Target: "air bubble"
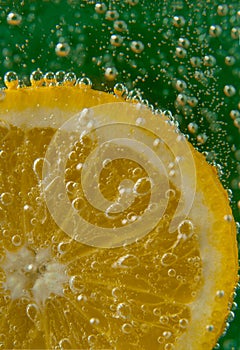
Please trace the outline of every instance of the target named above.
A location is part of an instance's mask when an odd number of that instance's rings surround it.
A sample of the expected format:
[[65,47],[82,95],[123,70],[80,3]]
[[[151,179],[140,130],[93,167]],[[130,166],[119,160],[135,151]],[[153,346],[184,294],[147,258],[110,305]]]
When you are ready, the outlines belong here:
[[166,253],[162,256],[161,260],[161,264],[165,267],[173,265],[177,260],[178,256],[172,253]]
[[123,324],[121,328],[123,333],[128,334],[129,334],[133,331],[133,327],[130,323],[126,323],[124,324]]
[[225,4],[220,4],[222,5],[218,5],[217,10],[217,14],[220,16],[226,16],[228,12],[228,6]]
[[116,46],[114,47],[118,47],[122,45],[123,41],[123,37],[119,35],[113,34],[112,36],[111,34],[110,41],[111,45]]
[[39,310],[37,305],[32,303],[33,304],[28,304],[26,308],[26,313],[29,318],[32,322],[36,322],[36,321],[38,314]]
[[226,56],[225,59],[225,64],[229,66],[233,66],[234,65],[236,61],[235,57],[231,56]]
[[140,41],[133,41],[130,43],[130,47],[133,52],[139,54],[137,53],[141,53],[144,49],[144,44]]
[[73,86],[76,82],[77,78],[75,73],[73,72],[68,72],[70,73],[66,73],[64,77],[64,85],[67,86]]
[[214,56],[210,55],[205,55],[207,56],[204,56],[203,60],[203,64],[206,66],[211,67],[215,66],[216,62],[216,58]]
[[4,82],[8,89],[16,89],[18,86],[19,82],[18,77],[16,73],[12,71],[10,71],[6,73],[4,77]]
[[180,327],[185,329],[185,327],[186,329],[189,323],[188,319],[184,318],[183,318],[179,320],[179,325]]
[[218,37],[220,36],[222,32],[222,28],[218,25],[211,25],[209,29],[209,32],[210,36],[214,37]]
[[19,25],[21,24],[22,20],[22,16],[19,14],[15,12],[10,12],[7,16],[7,23],[14,26]]
[[224,90],[223,90],[225,95],[229,97],[231,97],[235,95],[236,93],[236,88],[232,85],[226,85],[224,86]]
[[12,204],[13,200],[13,197],[11,193],[7,192],[2,192],[4,193],[0,194],[0,201],[4,206],[8,206],[8,205]]
[[174,344],[172,343],[168,343],[166,344],[165,345],[164,350],[174,350],[175,348]]
[[126,2],[132,6],[134,6],[138,4],[139,2],[139,0],[126,0]]
[[110,21],[114,21],[118,19],[119,17],[119,13],[115,10],[110,10],[106,12],[105,19]]
[[64,338],[60,340],[59,343],[60,350],[71,349],[72,347],[72,345],[69,339],[68,338]]
[[30,76],[30,81],[32,86],[34,87],[38,87],[42,86],[44,81],[43,74],[39,69],[37,70],[32,72]]
[[177,47],[175,51],[176,52],[176,56],[179,58],[183,58],[186,57],[187,53],[186,49],[185,49],[182,47]]
[[102,14],[106,12],[107,8],[108,7],[104,4],[106,3],[96,3],[95,7],[95,11],[100,14]]
[[99,326],[100,320],[97,318],[96,318],[92,317],[89,321],[91,325],[97,326],[98,324]]
[[213,332],[214,330],[214,326],[212,325],[208,325],[207,324],[206,329],[208,332]]
[[168,324],[169,323],[169,319],[168,316],[163,315],[163,316],[160,317],[159,322],[164,325]]
[[175,277],[176,275],[176,270],[174,269],[169,269],[168,272],[168,276],[171,277]]
[[122,32],[127,31],[127,26],[126,22],[121,20],[118,20],[114,22],[114,29],[119,32]]
[[70,288],[71,289],[73,293],[78,293],[83,291],[85,287],[84,286],[83,281],[81,277],[82,276],[76,275],[75,276],[71,276],[69,280],[69,284]]
[[175,88],[180,92],[184,91],[187,87],[187,85],[185,81],[181,80],[177,80],[175,84]]
[[189,220],[183,220],[178,226],[177,231],[178,229],[178,238],[186,239],[192,236],[193,232],[194,232],[194,228],[193,223]]
[[133,192],[137,195],[145,195],[149,193],[151,191],[152,185],[151,179],[147,177],[142,178],[138,179],[133,188]]
[[61,70],[62,71],[57,71],[55,75],[56,80],[59,86],[60,85],[63,83],[65,75],[65,71]]
[[78,78],[77,83],[80,88],[87,89],[91,89],[92,87],[92,81],[87,77],[83,77],[79,79]]
[[107,67],[105,70],[104,77],[105,75],[105,77],[108,81],[112,81],[115,80],[118,73],[116,68],[114,67]]
[[233,27],[231,30],[231,35],[232,39],[239,39],[240,35],[240,28],[238,27]]
[[114,93],[118,96],[122,96],[126,94],[127,92],[127,90],[124,84],[120,83],[116,83],[118,84],[115,84],[114,89]]
[[125,303],[120,303],[119,305],[118,303],[117,309],[117,313],[121,318],[126,319],[130,318],[131,312],[131,308],[129,304]]
[[206,143],[207,139],[208,138],[206,134],[202,133],[203,134],[198,134],[197,137],[197,141],[199,144],[203,144]]
[[185,18],[182,16],[174,16],[173,19],[173,25],[176,27],[180,28],[184,26],[186,22]]
[[11,240],[12,240],[12,244],[15,246],[19,247],[22,243],[22,239],[20,235],[14,235]]
[[55,75],[53,72],[47,72],[44,76],[44,81],[46,86],[52,86],[56,84],[56,80]]
[[65,57],[69,55],[70,51],[70,46],[66,43],[58,43],[55,48],[55,52],[57,55],[57,56],[61,57]]

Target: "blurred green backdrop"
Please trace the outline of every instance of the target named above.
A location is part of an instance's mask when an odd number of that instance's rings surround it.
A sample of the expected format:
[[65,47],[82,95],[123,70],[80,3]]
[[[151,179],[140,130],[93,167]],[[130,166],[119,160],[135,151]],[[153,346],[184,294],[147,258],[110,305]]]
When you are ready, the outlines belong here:
[[[117,0],[101,2],[90,0],[63,0],[42,1],[32,0],[14,1],[0,0],[0,86],[4,86],[3,77],[6,72],[14,70],[23,84],[29,84],[29,77],[32,71],[38,68],[44,72],[63,70],[67,72],[73,71],[78,77],[87,76],[92,80],[94,88],[112,92],[115,83],[121,82],[155,107],[171,111],[183,132],[188,135],[191,141],[201,152],[205,152],[208,162],[217,165],[222,183],[228,191],[236,221],[240,221],[240,7],[238,1],[227,1],[201,0],[197,1],[179,0]],[[217,349],[240,349],[240,312],[235,304],[229,328],[219,341]],[[239,295],[235,302],[240,304]]]

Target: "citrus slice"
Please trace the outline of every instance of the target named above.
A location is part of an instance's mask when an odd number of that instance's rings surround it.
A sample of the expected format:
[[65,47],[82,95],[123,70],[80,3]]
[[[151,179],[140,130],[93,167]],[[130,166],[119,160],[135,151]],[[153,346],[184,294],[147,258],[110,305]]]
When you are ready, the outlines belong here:
[[218,179],[216,171],[186,140],[167,113],[159,114],[136,102],[126,101],[121,97],[90,89],[66,85],[3,90],[0,105],[0,131],[1,139],[0,162],[0,216],[1,220],[0,257],[0,346],[5,349],[168,349],[212,349],[225,326],[237,281],[237,253],[236,230],[226,192]]

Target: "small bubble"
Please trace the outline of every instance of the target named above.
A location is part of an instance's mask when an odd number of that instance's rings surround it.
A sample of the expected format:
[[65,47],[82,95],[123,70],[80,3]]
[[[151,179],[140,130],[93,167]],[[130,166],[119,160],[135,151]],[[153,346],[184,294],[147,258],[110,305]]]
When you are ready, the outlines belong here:
[[19,14],[15,12],[10,12],[7,16],[7,23],[14,26],[21,24],[22,20],[22,16]]
[[4,77],[4,82],[8,89],[16,89],[18,86],[19,82],[18,77],[16,73],[12,71],[10,71],[6,73]]
[[38,68],[37,70],[32,72],[30,76],[30,81],[32,86],[37,87],[38,87],[42,86],[44,81],[43,74]]
[[122,32],[127,31],[127,26],[126,22],[121,20],[118,20],[114,22],[114,29],[119,32]]
[[132,41],[130,44],[130,46],[131,50],[135,53],[141,53],[144,49],[144,44],[140,41]]
[[35,304],[28,304],[26,308],[26,313],[29,318],[32,322],[36,322],[36,319],[39,311],[37,305]]
[[168,316],[164,316],[166,315],[162,316],[161,316],[159,320],[160,323],[164,325],[168,324],[169,323],[169,319]]
[[177,47],[175,51],[176,55],[178,58],[182,58],[186,57],[187,53],[186,49],[185,49],[182,47]]
[[189,321],[185,318],[183,318],[179,320],[179,326],[182,328],[187,328],[187,327],[189,323]]
[[198,125],[196,123],[192,122],[193,123],[189,123],[188,126],[188,130],[191,134],[195,134],[198,130]]
[[108,7],[104,4],[106,3],[96,3],[95,7],[95,11],[100,14],[102,14],[106,12],[107,8]]
[[82,276],[76,275],[72,276],[71,275],[69,282],[70,289],[71,289],[73,293],[81,292],[83,291],[85,287],[83,283],[83,281],[81,277]]
[[2,192],[4,193],[0,194],[0,199],[1,203],[5,206],[7,206],[11,204],[12,204],[13,200],[12,194],[8,192]]
[[165,266],[169,266],[173,264],[177,261],[178,256],[172,253],[166,253],[164,254],[163,255],[161,259],[161,263],[165,268]]
[[56,81],[55,74],[52,72],[47,72],[44,76],[44,81],[46,86],[51,86],[55,85]]
[[63,81],[65,86],[73,86],[76,82],[77,78],[75,73],[73,72],[68,72],[70,73],[66,73],[64,77],[64,81]]
[[138,179],[133,188],[133,192],[137,195],[145,195],[149,193],[151,191],[152,185],[151,179],[147,177],[142,178]]
[[233,27],[231,30],[231,35],[232,39],[239,39],[240,35],[240,28],[238,27]]
[[120,83],[116,83],[118,84],[115,84],[114,89],[114,93],[118,96],[122,96],[127,93],[127,89],[124,84]]
[[178,226],[177,231],[178,229],[179,238],[187,239],[188,238],[192,236],[194,229],[193,223],[189,220],[183,220]]
[[105,70],[104,77],[105,75],[105,77],[108,81],[112,81],[115,80],[116,77],[118,73],[116,68],[114,67],[107,67]]
[[168,276],[171,277],[175,277],[176,275],[176,270],[174,269],[169,269],[168,272]]
[[207,135],[203,133],[202,134],[198,134],[197,137],[197,142],[200,144],[204,144],[207,140]]
[[131,313],[131,309],[130,305],[129,305],[126,303],[121,303],[119,304],[118,304],[117,308],[117,312],[120,317],[124,319],[126,319],[130,318]]
[[232,85],[226,85],[224,86],[224,90],[223,90],[225,95],[229,97],[231,97],[235,95],[236,93],[236,88]]
[[225,4],[220,4],[222,5],[218,5],[217,10],[217,14],[220,16],[226,16],[228,12],[228,6]]
[[112,36],[111,34],[110,41],[111,45],[116,46],[114,47],[118,47],[122,45],[123,41],[123,37],[119,35],[115,34],[113,34]]
[[115,10],[108,10],[106,13],[105,18],[106,20],[113,21],[117,20],[119,17],[119,13]]
[[185,18],[182,16],[174,16],[173,19],[173,25],[176,27],[180,28],[184,26],[186,22]]
[[78,86],[81,88],[87,89],[91,89],[92,87],[92,82],[88,77],[84,77],[77,80],[77,82]]
[[65,75],[65,71],[61,70],[62,71],[57,71],[55,75],[56,80],[58,84],[62,84],[64,80]]
[[231,56],[226,56],[225,59],[225,64],[229,66],[233,66],[234,65],[236,61],[235,57]]
[[69,339],[68,338],[64,338],[60,340],[59,343],[60,350],[71,349],[72,349],[72,345]]
[[92,317],[89,321],[91,325],[97,326],[98,324],[99,326],[100,320],[97,318],[96,318]]
[[14,235],[12,238],[12,244],[15,246],[20,246],[22,243],[22,239],[20,235]]
[[190,62],[193,68],[194,67],[200,67],[201,65],[201,59],[198,57],[194,57],[196,56],[192,57],[191,56]]
[[55,52],[57,55],[57,56],[61,57],[65,57],[69,55],[70,51],[70,47],[68,43],[58,43],[55,48]]
[[123,324],[121,328],[123,333],[128,334],[129,334],[133,331],[133,327],[130,323],[126,323],[124,324]]
[[222,31],[222,30],[221,26],[217,25],[211,25],[209,29],[209,35],[213,37],[219,37],[221,35]]
[[214,330],[214,326],[212,325],[208,325],[207,324],[206,329],[208,332],[213,332]]
[[212,67],[215,66],[216,62],[216,58],[214,56],[210,55],[205,55],[207,56],[204,56],[203,60],[203,64],[208,67]]

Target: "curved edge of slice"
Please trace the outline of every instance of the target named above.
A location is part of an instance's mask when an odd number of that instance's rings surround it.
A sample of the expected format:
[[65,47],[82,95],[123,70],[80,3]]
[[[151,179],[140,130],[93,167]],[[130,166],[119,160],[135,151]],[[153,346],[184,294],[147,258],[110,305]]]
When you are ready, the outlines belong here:
[[[199,238],[201,256],[203,272],[203,286],[196,297],[192,304],[188,305],[191,311],[191,320],[186,332],[179,339],[180,341],[178,350],[189,350],[194,348],[195,350],[210,349],[214,347],[218,339],[224,330],[226,321],[230,311],[233,300],[233,293],[238,281],[238,256],[236,236],[236,227],[228,200],[228,196],[219,179],[215,168],[207,163],[204,156],[197,151],[191,146],[196,165],[197,175],[197,187],[202,192],[201,206],[205,204],[208,211],[208,215],[206,224],[208,227],[208,232],[203,232]],[[194,205],[198,206],[197,201]]]
[[[40,127],[48,126],[50,122],[56,128],[61,126],[69,117],[71,112],[73,116],[84,108],[89,108],[100,104],[104,104],[114,102],[120,102],[125,101],[122,97],[113,94],[91,89],[83,89],[76,86],[58,86],[46,87],[28,87],[17,89],[8,89],[2,90],[4,93],[4,97],[0,102],[0,117],[4,115],[4,120],[14,125],[29,125],[31,127],[36,126]],[[29,113],[32,114],[31,110],[36,107],[39,108],[39,112],[32,115],[31,123],[29,123]],[[57,120],[51,119],[56,111],[59,118]],[[16,121],[16,110],[18,113],[19,124]]]

